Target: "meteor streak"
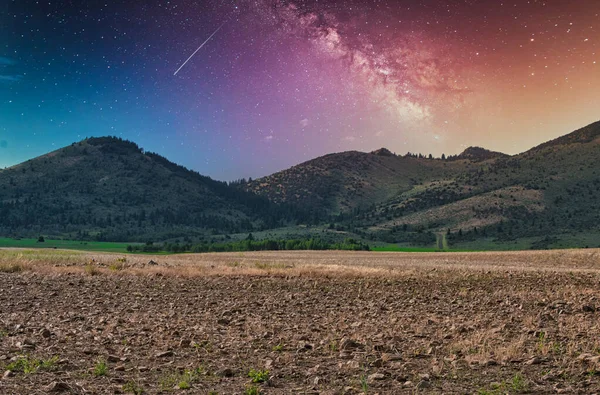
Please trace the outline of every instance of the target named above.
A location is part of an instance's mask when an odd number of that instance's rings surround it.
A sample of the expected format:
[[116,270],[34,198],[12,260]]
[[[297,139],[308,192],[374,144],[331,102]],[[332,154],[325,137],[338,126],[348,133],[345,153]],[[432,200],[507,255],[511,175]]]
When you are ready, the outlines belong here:
[[225,24],[227,22],[225,22],[220,26],[219,26],[217,30],[200,45],[197,49],[177,70],[173,75],[177,75],[180,70],[190,61],[199,50],[203,48],[204,45],[208,43],[208,41],[210,41],[212,37],[214,37]]

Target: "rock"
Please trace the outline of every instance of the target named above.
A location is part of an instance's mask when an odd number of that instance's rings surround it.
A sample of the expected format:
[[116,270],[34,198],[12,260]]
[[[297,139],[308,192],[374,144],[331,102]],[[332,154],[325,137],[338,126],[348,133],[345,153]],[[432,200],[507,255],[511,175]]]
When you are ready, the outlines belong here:
[[355,360],[351,360],[346,363],[346,365],[351,369],[358,369],[360,368],[360,364],[359,361]]
[[45,391],[48,392],[62,392],[71,391],[71,389],[66,383],[62,382],[53,382],[49,384],[49,385],[45,387]]
[[191,340],[187,339],[182,339],[179,344],[179,347],[184,348],[186,348],[190,346],[191,342]]
[[120,362],[122,360],[117,356],[113,355],[109,355],[107,358],[107,362],[112,362],[112,363],[116,362]]
[[265,369],[271,369],[273,364],[273,360],[269,359],[268,358],[265,362]]
[[424,389],[429,388],[431,387],[431,383],[427,380],[423,380],[419,382],[416,387],[418,389]]
[[486,360],[481,363],[484,366],[496,366],[499,364],[494,360],[493,360],[489,359],[491,360]]
[[393,362],[394,361],[398,361],[402,360],[402,358],[400,354],[393,354],[385,353],[383,354],[382,355],[382,360],[385,361]]
[[542,363],[544,361],[540,358],[538,357],[534,357],[524,363],[527,365],[537,365]]
[[378,359],[377,359],[371,363],[370,364],[371,367],[382,367],[384,364],[383,360],[380,358]]
[[311,350],[315,347],[313,345],[309,343],[301,342],[299,345],[299,352],[310,350]]
[[158,263],[152,260],[151,259],[148,263],[148,265],[153,266],[158,265]]
[[149,370],[149,368],[145,366],[139,366],[138,369],[139,372],[145,372]]
[[35,348],[36,344],[32,339],[26,338],[20,345],[19,347],[23,349],[28,348]]
[[419,375],[419,376],[421,380],[425,381],[429,381],[430,379],[430,375],[426,373],[422,374]]
[[384,374],[380,373],[374,373],[368,376],[368,381],[371,382],[375,381],[384,380],[386,376]]
[[11,377],[14,376],[14,372],[10,371],[12,370],[8,370],[6,371],[5,371],[2,378],[3,380]]
[[411,387],[413,386],[413,382],[409,380],[407,382],[406,380],[403,384],[404,387]]
[[164,358],[173,356],[175,354],[171,351],[163,351],[165,352],[160,352],[155,354],[155,357],[158,358]]
[[356,341],[344,337],[340,343],[340,349],[343,350],[353,350],[360,349],[364,348],[364,346]]
[[233,370],[229,368],[225,368],[217,372],[216,375],[222,377],[227,377],[229,378],[234,376],[235,374]]

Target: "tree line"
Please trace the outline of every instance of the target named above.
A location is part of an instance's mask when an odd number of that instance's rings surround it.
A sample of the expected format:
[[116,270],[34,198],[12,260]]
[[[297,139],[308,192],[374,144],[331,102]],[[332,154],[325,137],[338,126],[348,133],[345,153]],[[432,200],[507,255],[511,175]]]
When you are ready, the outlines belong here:
[[232,252],[257,251],[280,251],[303,250],[335,250],[358,251],[370,251],[369,245],[350,238],[338,243],[331,243],[318,238],[300,239],[289,239],[273,240],[274,239],[254,240],[251,234],[245,240],[222,243],[201,243],[197,244],[187,243],[183,244],[177,243],[167,243],[155,244],[150,242],[143,245],[128,245],[127,252],[159,253],[157,252],[182,253]]

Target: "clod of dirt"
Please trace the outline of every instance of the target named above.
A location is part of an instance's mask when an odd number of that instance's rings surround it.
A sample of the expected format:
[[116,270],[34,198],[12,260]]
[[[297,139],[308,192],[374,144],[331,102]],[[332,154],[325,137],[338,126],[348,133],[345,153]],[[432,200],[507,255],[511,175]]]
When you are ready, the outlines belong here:
[[234,376],[235,374],[233,370],[229,368],[225,368],[217,372],[216,375],[220,377],[227,377],[229,378]]
[[429,381],[423,380],[417,384],[417,389],[424,389],[429,388],[431,387],[431,383]]
[[44,388],[46,392],[62,392],[71,391],[71,389],[66,383],[60,382],[53,382]]
[[368,376],[368,381],[371,382],[372,382],[380,380],[384,380],[386,377],[384,374],[380,373],[375,373]]
[[538,357],[534,357],[525,362],[526,365],[538,365],[542,363],[544,361],[540,358]]
[[355,350],[364,348],[364,346],[360,343],[354,340],[346,338],[345,339],[344,337],[340,343],[340,349],[343,350]]
[[164,358],[171,357],[175,354],[171,351],[163,351],[165,352],[160,352],[155,354],[155,357],[158,358]]

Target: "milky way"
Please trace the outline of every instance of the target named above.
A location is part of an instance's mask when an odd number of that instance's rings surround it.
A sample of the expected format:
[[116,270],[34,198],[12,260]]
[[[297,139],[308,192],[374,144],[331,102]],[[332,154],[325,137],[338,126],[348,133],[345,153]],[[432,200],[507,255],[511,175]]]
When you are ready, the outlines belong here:
[[[139,142],[145,149],[160,152],[172,160],[219,179],[261,176],[329,152],[355,149],[365,151],[386,147],[398,153],[455,154],[472,144],[513,154],[600,119],[599,5],[592,1],[438,1],[364,1],[180,0],[166,1],[60,2],[10,1],[0,19],[0,34],[8,39],[0,49],[0,139],[7,144],[0,152],[0,166],[10,165],[88,136],[115,135]],[[224,27],[174,76],[176,69],[220,26]]]

